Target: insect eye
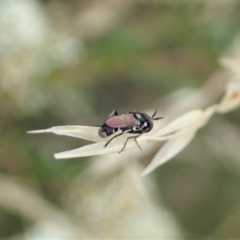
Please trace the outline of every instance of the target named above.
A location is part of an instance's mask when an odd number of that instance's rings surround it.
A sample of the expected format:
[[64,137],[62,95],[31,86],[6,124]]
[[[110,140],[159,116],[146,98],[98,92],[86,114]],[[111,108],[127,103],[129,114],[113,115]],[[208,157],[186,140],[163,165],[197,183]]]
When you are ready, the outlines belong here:
[[148,126],[148,131],[151,131],[153,127],[153,121],[149,121]]

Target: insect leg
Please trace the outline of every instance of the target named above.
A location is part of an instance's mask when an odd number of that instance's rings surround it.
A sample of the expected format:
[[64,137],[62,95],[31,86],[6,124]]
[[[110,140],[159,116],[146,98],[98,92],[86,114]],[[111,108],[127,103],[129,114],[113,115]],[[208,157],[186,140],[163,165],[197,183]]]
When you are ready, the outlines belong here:
[[106,143],[104,147],[105,147],[115,138],[125,133],[129,133],[127,132],[131,131],[131,129],[127,129],[129,130],[126,130],[118,134],[113,137]]
[[117,116],[118,114],[116,110],[112,110],[114,111],[110,114],[108,118],[109,118],[113,116]]
[[106,143],[104,147],[108,147],[106,146],[115,138],[125,133],[123,132],[122,132],[118,134],[113,137]]
[[139,144],[138,145],[137,138],[142,134],[137,135],[139,136],[132,136],[127,138],[125,143],[123,147],[119,153],[120,153],[124,150],[129,139],[135,138],[134,139],[139,148],[142,150],[142,149]]
[[137,140],[137,138],[142,134],[139,134],[139,135],[134,138],[134,139],[136,143],[140,149],[141,151],[142,149]]

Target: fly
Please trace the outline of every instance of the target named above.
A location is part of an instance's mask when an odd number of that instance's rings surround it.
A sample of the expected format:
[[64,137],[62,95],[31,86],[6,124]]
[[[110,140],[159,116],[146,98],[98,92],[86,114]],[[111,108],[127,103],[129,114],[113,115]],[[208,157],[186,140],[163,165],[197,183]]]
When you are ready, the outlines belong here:
[[153,120],[158,120],[163,118],[161,117],[155,117],[157,112],[157,110],[153,113],[152,117],[151,117],[145,113],[137,112],[130,112],[123,114],[118,114],[116,110],[114,110],[109,116],[105,122],[99,129],[98,134],[103,138],[110,136],[116,132],[120,130],[121,132],[110,139],[105,145],[106,148],[110,142],[115,138],[126,133],[135,134],[139,134],[136,136],[131,136],[127,138],[125,143],[123,147],[119,153],[120,153],[124,150],[129,139],[133,138],[135,141],[138,147],[141,149],[140,145],[138,144],[137,139],[141,134],[151,131],[153,127]]

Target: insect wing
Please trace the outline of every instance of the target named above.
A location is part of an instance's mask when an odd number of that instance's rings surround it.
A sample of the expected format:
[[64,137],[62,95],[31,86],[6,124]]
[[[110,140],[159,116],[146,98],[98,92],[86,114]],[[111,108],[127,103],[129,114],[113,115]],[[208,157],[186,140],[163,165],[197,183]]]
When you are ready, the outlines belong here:
[[140,121],[134,118],[135,117],[131,114],[121,114],[123,115],[119,115],[111,117],[106,120],[106,125],[113,128],[122,128],[129,127],[138,126],[140,125]]

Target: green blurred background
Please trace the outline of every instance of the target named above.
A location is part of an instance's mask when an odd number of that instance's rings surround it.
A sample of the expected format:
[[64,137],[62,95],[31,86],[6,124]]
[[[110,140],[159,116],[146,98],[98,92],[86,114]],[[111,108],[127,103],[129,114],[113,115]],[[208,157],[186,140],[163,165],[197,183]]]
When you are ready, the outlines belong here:
[[[232,0],[157,1],[111,0],[98,1],[74,0],[65,1],[45,0],[0,0],[0,130],[1,134],[0,147],[0,216],[0,239],[28,239],[26,234],[37,221],[18,209],[17,205],[29,205],[3,184],[10,182],[12,187],[21,191],[20,185],[34,192],[64,215],[70,216],[75,221],[85,221],[81,214],[74,217],[63,198],[72,184],[88,167],[91,158],[84,158],[67,161],[54,161],[53,153],[79,147],[89,143],[83,140],[56,136],[49,134],[38,136],[25,134],[27,130],[41,129],[61,125],[100,125],[112,110],[116,109],[120,112],[158,108],[161,116],[162,98],[165,106],[177,106],[178,102],[168,102],[167,96],[182,89],[201,89],[216,72],[221,79],[221,68],[217,61],[236,43],[239,32],[240,18],[240,2]],[[155,185],[152,198],[157,206],[163,206],[176,224],[180,234],[184,239],[203,238],[240,239],[240,168],[238,151],[239,115],[238,110],[223,116],[215,116],[204,129],[199,132],[192,143],[179,155],[150,175],[148,180]],[[87,235],[97,239],[97,232],[91,231],[91,224],[85,222],[81,227],[92,234]],[[219,91],[217,87],[210,90],[209,95],[214,96]],[[102,179],[106,183],[115,178],[113,173],[110,177]],[[145,165],[152,159],[148,156],[148,160],[141,160],[140,164]],[[41,238],[57,239],[56,235],[46,236]],[[33,211],[40,211],[37,201]],[[167,239],[159,234],[154,238]],[[92,180],[85,178],[87,186]],[[112,233],[111,237],[122,236]],[[29,199],[35,198],[29,193]],[[213,101],[218,102],[220,95],[217,98]],[[125,234],[125,238],[133,236]],[[154,155],[156,148],[150,155]]]

